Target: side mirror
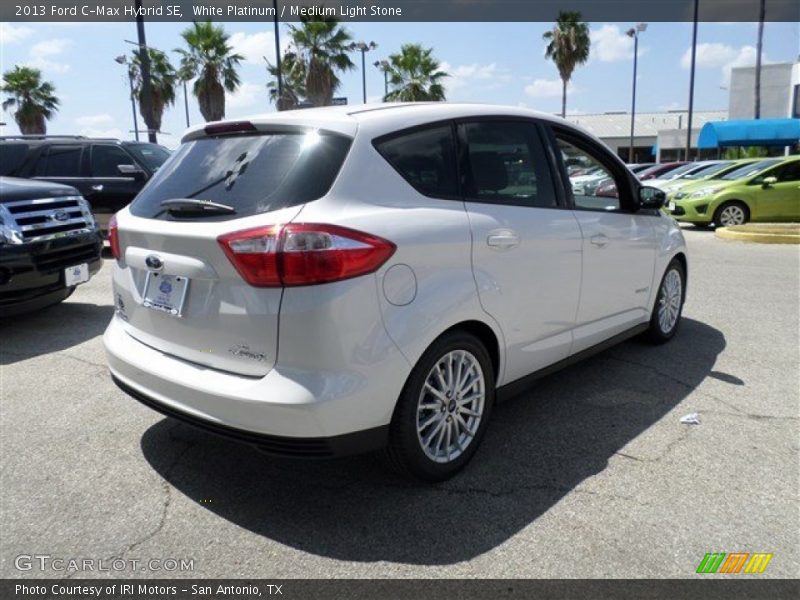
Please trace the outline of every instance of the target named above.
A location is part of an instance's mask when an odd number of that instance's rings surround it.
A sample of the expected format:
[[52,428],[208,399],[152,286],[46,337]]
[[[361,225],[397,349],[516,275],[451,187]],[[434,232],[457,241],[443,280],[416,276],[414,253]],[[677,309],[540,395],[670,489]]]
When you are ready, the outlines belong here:
[[132,177],[136,180],[142,180],[146,179],[146,175],[144,171],[139,167],[135,165],[131,164],[117,164],[117,169],[121,175],[126,176]]
[[655,209],[657,210],[663,207],[666,201],[666,193],[660,189],[650,186],[641,186],[639,189],[638,200],[640,209]]
[[777,178],[773,176],[765,177],[762,181],[762,188],[766,188],[770,187],[776,183],[777,183]]

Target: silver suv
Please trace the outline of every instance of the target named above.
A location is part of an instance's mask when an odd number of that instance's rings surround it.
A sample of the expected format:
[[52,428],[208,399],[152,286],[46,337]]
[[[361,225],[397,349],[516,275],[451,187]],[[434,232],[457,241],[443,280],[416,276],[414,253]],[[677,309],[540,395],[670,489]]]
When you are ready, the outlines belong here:
[[[116,313],[103,337],[113,378],[129,395],[166,414],[281,455],[323,457],[384,448],[399,468],[428,481],[452,476],[471,459],[485,432],[497,394],[517,392],[535,377],[640,332],[661,343],[675,335],[685,295],[687,266],[685,242],[675,222],[660,212],[663,192],[641,186],[621,161],[593,136],[559,119],[526,109],[435,103],[310,109],[194,128],[130,206],[118,213],[109,230],[116,263],[113,276]],[[617,199],[574,193],[566,166],[577,161],[602,169],[617,185]]]

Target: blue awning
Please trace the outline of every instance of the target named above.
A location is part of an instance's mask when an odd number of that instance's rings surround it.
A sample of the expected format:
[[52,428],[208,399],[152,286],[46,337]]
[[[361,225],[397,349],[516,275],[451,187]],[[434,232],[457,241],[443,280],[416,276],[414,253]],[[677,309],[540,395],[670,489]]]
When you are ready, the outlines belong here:
[[800,119],[786,118],[778,119],[738,120],[714,122],[707,122],[700,131],[697,144],[700,149],[728,146],[784,146],[796,144],[800,139]]

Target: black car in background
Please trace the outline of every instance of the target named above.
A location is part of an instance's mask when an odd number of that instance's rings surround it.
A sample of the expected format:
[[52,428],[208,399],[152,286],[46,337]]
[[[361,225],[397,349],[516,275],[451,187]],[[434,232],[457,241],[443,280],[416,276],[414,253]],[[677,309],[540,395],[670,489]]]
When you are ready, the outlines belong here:
[[105,231],[111,215],[130,203],[146,182],[169,156],[169,151],[157,144],[78,136],[0,136],[0,175],[50,181],[71,186],[77,189],[90,204],[100,228]]
[[75,188],[49,182],[0,177],[0,318],[33,311],[61,302],[71,294],[77,285],[87,282],[102,266],[101,252],[103,247],[103,240],[88,204]]

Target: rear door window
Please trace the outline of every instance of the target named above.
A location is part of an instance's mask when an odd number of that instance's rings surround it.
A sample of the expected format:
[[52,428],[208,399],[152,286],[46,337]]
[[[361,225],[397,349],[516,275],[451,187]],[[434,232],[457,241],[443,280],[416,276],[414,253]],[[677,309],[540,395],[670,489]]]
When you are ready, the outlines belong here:
[[81,168],[82,146],[78,145],[51,145],[41,154],[36,166],[34,175],[46,177],[81,177]]
[[375,140],[374,145],[378,151],[407,182],[423,195],[442,198],[458,198],[458,189],[456,171],[455,150],[452,127],[449,123],[404,132]]
[[465,196],[470,199],[490,203],[519,205],[535,207],[556,207],[556,198],[550,182],[548,160],[542,148],[537,128],[533,123],[509,121],[488,120],[461,124],[460,138],[465,142],[467,153],[467,175],[465,183]]
[[314,132],[282,133],[221,137],[198,138],[181,145],[162,166],[131,205],[131,212],[137,216],[170,220],[188,220],[186,216],[176,215],[165,211],[161,205],[164,200],[192,198],[228,205],[234,208],[236,214],[216,214],[212,216],[202,216],[203,220],[223,220],[243,217],[301,204],[320,198],[328,192],[349,150],[351,139],[340,135]]

